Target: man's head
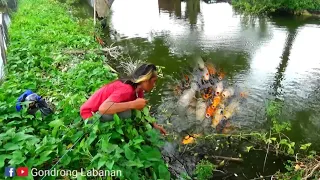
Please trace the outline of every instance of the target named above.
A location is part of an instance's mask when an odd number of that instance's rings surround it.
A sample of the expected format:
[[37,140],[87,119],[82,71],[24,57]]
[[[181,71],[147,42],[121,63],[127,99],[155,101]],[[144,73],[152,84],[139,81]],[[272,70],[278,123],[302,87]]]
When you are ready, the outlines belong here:
[[134,83],[139,84],[138,87],[145,91],[150,92],[154,87],[158,77],[157,74],[157,69],[155,65],[151,64],[142,64],[134,71],[132,75],[133,81]]

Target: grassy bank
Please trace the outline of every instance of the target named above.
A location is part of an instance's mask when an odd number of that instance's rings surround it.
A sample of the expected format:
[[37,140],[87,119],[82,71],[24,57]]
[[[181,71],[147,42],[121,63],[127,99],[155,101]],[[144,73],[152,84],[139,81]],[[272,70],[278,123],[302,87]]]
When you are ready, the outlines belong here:
[[[67,52],[74,49],[88,50],[97,49],[100,45],[94,41],[93,20],[79,20],[70,16],[65,5],[53,0],[25,0],[19,2],[19,9],[13,16],[9,31],[10,37],[10,44],[8,48],[8,61],[5,80],[1,86],[0,95],[0,169],[3,173],[6,166],[18,167],[23,166],[29,167],[29,179],[33,179],[30,169],[35,168],[44,170],[52,168],[74,170],[88,169],[113,170],[122,170],[122,179],[149,179],[153,177],[168,179],[169,174],[158,149],[161,145],[159,132],[151,128],[147,121],[155,121],[149,114],[147,109],[141,112],[137,111],[134,118],[125,121],[119,120],[116,116],[116,121],[102,124],[98,122],[93,125],[85,124],[79,115],[79,107],[98,88],[116,78],[118,76],[112,73],[106,63],[105,56],[90,52],[83,54],[73,55]],[[39,112],[35,117],[26,114],[25,107],[23,112],[16,112],[15,107],[17,99],[27,88],[46,98],[55,110],[54,114],[43,119]],[[5,178],[2,172],[0,180]],[[72,151],[66,153],[71,147]],[[79,179],[86,179],[84,176]]]
[[260,0],[233,0],[232,5],[237,9],[244,12],[251,14],[266,14],[284,12],[291,14],[302,14],[306,12],[304,11],[316,12],[320,12],[320,0],[272,0],[268,1]]

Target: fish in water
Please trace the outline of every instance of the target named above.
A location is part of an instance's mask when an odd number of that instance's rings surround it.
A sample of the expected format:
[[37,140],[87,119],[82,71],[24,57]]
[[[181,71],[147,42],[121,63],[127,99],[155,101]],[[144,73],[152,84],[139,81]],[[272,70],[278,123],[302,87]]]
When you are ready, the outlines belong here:
[[213,88],[211,87],[207,87],[209,88],[204,89],[202,93],[202,98],[205,100],[207,100],[212,97],[213,92]]
[[206,118],[209,118],[213,116],[216,110],[216,108],[212,108],[212,106],[208,106],[210,107],[207,107],[206,114]]
[[234,94],[234,89],[231,87],[230,87],[226,89],[222,92],[222,97],[224,98],[228,98],[233,96]]
[[240,104],[238,100],[233,100],[225,109],[223,112],[223,116],[225,120],[229,119],[233,116],[236,111],[238,111],[239,105]]
[[184,77],[182,81],[182,87],[185,88],[189,88],[190,86],[191,81],[188,75],[184,75]]
[[199,74],[201,78],[202,79],[206,81],[208,81],[210,79],[210,75],[208,70],[207,67],[206,67],[204,62],[201,57],[198,57],[197,60],[198,65],[200,72],[200,74]]
[[221,102],[222,99],[221,96],[214,96],[213,101],[211,105],[212,108],[217,108]]
[[183,92],[183,93],[178,102],[178,104],[180,107],[184,107],[184,108],[188,106],[190,103],[192,99],[195,95],[196,91],[195,90],[191,88],[192,89],[189,89]]
[[195,116],[193,115],[197,112],[196,111],[195,107],[190,106],[187,108],[186,115],[189,116]]
[[218,96],[222,93],[223,89],[223,84],[221,81],[215,85],[215,95]]
[[194,109],[197,105],[197,99],[195,98],[193,98],[190,103],[189,105],[190,107],[194,107]]
[[173,87],[173,92],[175,96],[180,96],[181,95],[183,90],[182,89],[179,85],[175,85],[177,86]]
[[212,127],[216,128],[218,124],[219,124],[222,119],[223,121],[223,113],[222,115],[223,111],[221,109],[217,109],[217,110],[212,120]]
[[189,135],[185,136],[182,142],[184,144],[189,144],[194,143],[194,142],[196,138],[202,136],[199,134],[194,134],[191,136]]
[[219,71],[218,76],[219,81],[220,80],[224,79],[225,75],[226,74],[222,71]]
[[217,132],[221,133],[222,132],[223,134],[227,134],[228,133],[234,129],[236,129],[231,125],[230,121],[226,120],[222,120],[216,128]]
[[215,75],[217,72],[213,64],[209,63],[207,63],[206,66],[208,70],[210,76],[211,75]]
[[202,99],[198,99],[197,103],[196,112],[196,119],[199,121],[201,121],[205,119],[206,111],[206,104]]
[[241,92],[240,95],[242,98],[247,98],[248,97],[248,93],[246,92]]

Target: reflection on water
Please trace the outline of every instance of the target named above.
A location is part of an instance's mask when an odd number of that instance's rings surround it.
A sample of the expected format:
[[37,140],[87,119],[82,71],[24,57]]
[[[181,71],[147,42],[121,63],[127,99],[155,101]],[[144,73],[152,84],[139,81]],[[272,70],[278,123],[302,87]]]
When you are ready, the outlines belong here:
[[226,71],[228,83],[235,85],[242,89],[246,89],[250,95],[246,103],[233,121],[240,124],[242,128],[261,128],[264,124],[264,109],[267,99],[276,97],[285,100],[285,119],[291,120],[293,124],[292,137],[298,140],[306,139],[315,143],[319,137],[318,132],[320,125],[320,104],[319,83],[320,71],[319,48],[316,43],[320,42],[320,19],[306,18],[273,17],[269,18],[252,18],[236,14],[228,3],[213,3],[209,4],[198,0],[188,0],[180,2],[179,0],[116,0],[113,5],[112,27],[128,40],[121,41],[139,51],[131,54],[136,58],[145,59],[158,65],[165,66],[165,78],[159,80],[157,87],[149,97],[152,105],[159,105],[171,98],[167,85],[172,83],[172,79],[180,78],[190,65],[191,54],[201,53],[204,59],[220,66]]

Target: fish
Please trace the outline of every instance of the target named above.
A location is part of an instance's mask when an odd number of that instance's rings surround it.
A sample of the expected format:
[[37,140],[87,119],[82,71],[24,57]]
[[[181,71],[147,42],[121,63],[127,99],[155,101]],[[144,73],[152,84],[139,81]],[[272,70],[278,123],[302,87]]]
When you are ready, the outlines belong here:
[[190,103],[192,99],[195,95],[196,91],[195,90],[191,88],[192,89],[189,89],[185,91],[184,91],[182,95],[178,101],[178,105],[181,107],[185,107],[184,108],[188,106]]
[[197,99],[195,98],[193,98],[190,103],[189,106],[192,107],[196,107],[197,105]]
[[191,136],[189,135],[185,136],[182,142],[184,144],[189,144],[194,143],[194,142],[196,138],[202,136],[199,134],[194,134]]
[[225,75],[226,74],[222,71],[221,70],[218,74],[218,79],[220,80],[224,79]]
[[248,93],[246,92],[241,92],[240,95],[240,97],[245,98],[247,98],[248,97]]
[[182,89],[179,85],[177,85],[173,87],[173,92],[175,96],[177,96],[181,95],[183,90]]
[[212,108],[217,108],[221,102],[222,99],[221,96],[214,96],[213,101],[211,105]]
[[202,94],[202,98],[205,100],[207,100],[213,96],[210,94]]
[[230,119],[238,109],[239,108],[239,104],[240,104],[238,100],[233,100],[225,109],[223,112],[223,116],[225,120]]
[[215,94],[218,96],[222,93],[223,89],[223,84],[221,81],[215,85]]
[[206,66],[205,65],[205,64],[201,57],[198,57],[197,59],[198,67],[200,71],[200,77],[205,80],[208,81],[210,78],[209,72]]
[[198,99],[197,103],[196,112],[196,119],[199,121],[203,121],[205,119],[206,111],[206,104],[203,100],[199,99]]
[[191,106],[187,108],[186,114],[187,116],[191,116],[195,114],[196,112],[196,111],[195,107],[191,107]]
[[210,76],[211,75],[215,75],[217,72],[213,64],[209,63],[207,63],[206,66],[208,70]]
[[216,128],[218,124],[219,124],[221,120],[223,120],[224,117],[222,113],[223,111],[221,109],[217,109],[217,110],[213,118],[212,119],[212,127]]
[[226,89],[222,92],[222,97],[224,98],[228,98],[233,96],[234,94],[234,89],[231,87],[230,87]]
[[204,89],[202,93],[202,98],[205,100],[207,100],[212,97],[213,92],[213,88],[211,87],[207,87],[209,88]]
[[227,134],[231,132],[229,131],[233,131],[235,129],[234,125],[233,127],[229,121],[227,121],[222,131],[223,134]]
[[190,81],[191,83],[189,76],[188,75],[184,75],[184,77],[182,81],[182,86],[185,88],[189,88],[190,86]]
[[206,118],[208,118],[212,117],[215,112],[217,109],[216,108],[212,108],[210,105],[208,108],[207,106],[206,114]]
[[205,64],[203,60],[200,56],[197,56],[197,59],[196,57],[198,66],[200,69],[204,69],[205,68]]

